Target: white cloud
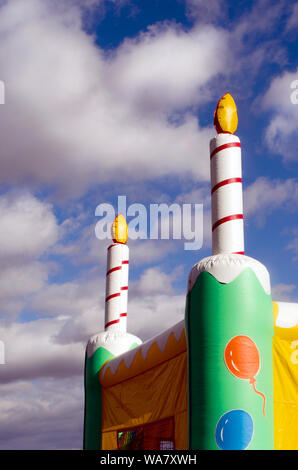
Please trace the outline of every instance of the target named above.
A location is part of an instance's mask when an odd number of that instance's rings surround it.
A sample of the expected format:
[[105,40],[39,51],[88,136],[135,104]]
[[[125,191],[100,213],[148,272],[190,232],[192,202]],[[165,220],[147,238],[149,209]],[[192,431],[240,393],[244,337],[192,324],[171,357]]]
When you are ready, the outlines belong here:
[[291,284],[285,284],[281,283],[272,287],[272,297],[274,301],[291,301],[291,293],[295,290],[296,286],[297,285]]
[[[198,187],[188,192],[177,195],[176,201],[180,204],[203,204],[203,247],[206,248],[211,246],[212,234],[211,225],[211,209],[210,207],[211,203],[210,186],[210,182],[207,186],[202,184]],[[196,227],[197,232],[201,228]]]
[[287,249],[293,252],[294,256],[293,260],[296,261],[298,260],[298,237],[296,237],[294,236],[291,242],[287,245]]
[[[64,240],[58,243],[51,249],[51,253],[67,257],[71,263],[76,266],[91,265],[97,265],[105,274],[107,255],[107,247],[111,244],[111,239],[103,240],[97,239],[94,230],[95,224],[89,225],[81,229],[80,235],[74,240]],[[154,263],[163,259],[170,253],[175,252],[178,243],[174,240],[152,240],[148,238],[145,240],[141,239],[133,240],[129,239],[127,244],[130,250],[130,261],[132,266],[139,266]]]
[[105,279],[104,274],[98,279],[95,275],[92,279],[86,280],[78,278],[71,282],[67,282],[60,284],[49,284],[37,293],[32,299],[30,306],[32,310],[40,315],[69,316],[81,315],[84,310],[89,309],[95,306],[104,305]]
[[141,296],[150,294],[155,293],[159,293],[170,294],[172,293],[171,276],[166,275],[166,273],[162,272],[159,267],[154,267],[146,270],[141,276],[137,286],[136,293]]
[[[35,299],[35,307],[40,309],[40,313],[56,316],[49,318],[39,318],[33,321],[22,323],[0,324],[0,337],[5,345],[6,364],[0,370],[1,383],[25,380],[33,380],[43,378],[63,378],[76,376],[82,374],[82,370],[84,358],[84,348],[88,338],[96,332],[103,330],[104,322],[104,298],[105,292],[104,281],[97,284],[93,280],[80,285],[66,283],[60,286],[49,286],[43,291],[38,293]],[[185,295],[175,291],[173,283],[181,274],[181,269],[177,269],[169,274],[164,273],[160,268],[150,268],[142,274],[139,281],[130,282],[128,313],[128,329],[131,333],[138,334],[143,340],[171,326],[184,317]]]
[[296,3],[291,6],[292,8],[291,14],[289,18],[288,19],[286,27],[287,30],[293,30],[297,29],[298,25],[298,3]]
[[[55,316],[54,324],[58,327],[52,338],[53,342],[65,345],[73,343],[85,343],[87,339],[97,331],[102,331],[104,327],[104,316],[105,280],[104,275],[99,279],[93,272],[93,278],[85,280],[79,280],[58,285],[53,284],[46,286],[34,295],[30,304],[30,308],[40,315]],[[171,309],[166,313],[167,300],[171,304],[174,297],[179,300],[174,310],[180,312],[183,318],[184,304],[185,296],[175,292],[173,283],[184,274],[182,266],[178,267],[168,275],[158,266],[148,268],[141,273],[139,279],[129,281],[128,300],[128,319],[133,330],[129,329],[130,332],[139,334],[148,338],[148,320],[150,324],[150,331],[161,331],[178,321],[177,316]],[[151,320],[146,319],[150,302],[152,303]],[[156,311],[164,312],[161,317],[155,316]]]
[[[257,0],[241,9],[241,17],[239,10],[227,19],[223,18],[222,22],[229,31],[229,47],[232,58],[232,63],[227,78],[223,77],[223,83],[227,89],[234,89],[235,97],[239,96],[239,100],[254,101],[254,86],[259,81],[266,67],[270,64],[274,64],[276,68],[287,67],[289,62],[288,59],[288,53],[285,43],[282,39],[284,31],[283,24],[280,19],[287,17],[289,8],[287,0],[281,0],[278,2],[273,2],[269,0]],[[278,34],[275,33],[278,27]]]
[[154,110],[159,113],[163,110],[172,112],[207,100],[210,94],[202,93],[202,89],[210,79],[220,73],[224,67],[227,56],[227,34],[222,30],[211,27],[195,27],[190,31],[185,31],[176,25],[166,24],[157,24],[150,27],[147,33],[142,33],[135,39],[126,39],[118,49],[107,69],[109,81],[121,100],[124,97],[141,109],[142,114],[146,110]]
[[228,12],[228,7],[227,3],[222,0],[210,0],[207,2],[204,0],[186,0],[186,13],[189,18],[198,22],[212,23],[220,19],[225,19]]
[[[246,9],[243,13],[241,20],[237,22],[237,28],[238,32],[242,31],[242,34],[249,34],[252,36],[253,32],[263,32],[267,34],[272,31],[275,26],[280,23],[281,15],[285,15],[288,14],[289,6],[287,0],[281,0],[278,2],[273,2],[269,0],[259,0],[252,3],[252,6],[250,10]],[[255,40],[253,37],[247,39]]]
[[[4,449],[32,449],[81,448],[83,432],[83,379],[84,345],[89,335],[102,330],[104,311],[95,307],[65,318],[40,319],[29,323],[0,327],[0,338],[5,341],[7,364],[0,368],[0,391],[1,395],[0,408],[0,447]],[[142,286],[148,293],[132,299],[129,303],[128,330],[145,340],[183,319],[185,304],[185,295],[162,293],[158,283],[149,293],[146,285]],[[155,271],[164,287],[169,287],[169,283],[164,273]]]
[[10,191],[0,196],[0,259],[1,263],[0,284],[0,309],[1,315],[11,314],[16,315],[22,310],[31,295],[43,288],[47,281],[49,272],[51,268],[51,264],[47,262],[42,262],[38,260],[48,249],[56,243],[60,235],[60,229],[51,205],[38,199],[28,192]]
[[[221,29],[195,27],[187,33],[170,24],[156,26],[132,40],[126,41],[108,56],[94,43],[94,39],[82,30],[75,7],[69,10],[47,8],[48,2],[14,0],[1,7],[0,24],[1,47],[0,52],[0,66],[6,87],[6,105],[1,108],[0,131],[2,146],[5,150],[1,155],[1,181],[42,184],[47,183],[58,187],[61,194],[78,194],[96,182],[120,179],[142,179],[169,174],[187,174],[193,178],[206,180],[208,176],[208,142],[212,132],[209,128],[200,128],[195,114],[189,113],[169,121],[167,117],[178,109],[196,105],[205,100],[208,92],[208,81],[219,73],[225,60],[227,37]],[[201,147],[207,149],[202,154],[198,165],[198,151]],[[168,114],[160,113],[163,108]]]
[[0,274],[0,307],[1,313],[16,314],[20,312],[28,300],[28,296],[42,289],[46,283],[48,276],[48,267],[42,263],[36,262],[31,262],[24,265],[13,266],[4,268]]
[[[275,154],[281,155],[284,161],[297,160],[298,158],[296,142],[298,138],[298,105],[293,102],[292,96],[295,91],[291,86],[293,82],[298,80],[298,74],[294,72],[285,72],[280,76],[273,79],[269,88],[262,101],[263,108],[272,111],[272,116],[266,131],[266,141],[271,151]],[[297,95],[297,86],[296,88],[296,97]]]
[[[74,229],[73,233],[74,237],[70,238],[66,235],[71,235],[71,229],[67,228],[65,231],[66,237],[60,240],[50,251],[53,254],[67,257],[73,265],[79,266],[86,265],[92,265],[96,264],[102,267],[105,266],[107,254],[107,248],[111,242],[111,239],[103,240],[97,239],[95,233],[95,224],[84,226],[80,225]],[[72,222],[70,222],[70,226],[72,226]]]
[[[149,339],[153,335],[158,333],[180,321],[184,317],[185,299],[185,294],[176,293],[172,284],[180,273],[179,269],[170,274],[163,273],[160,268],[150,268],[141,275],[139,281],[129,281],[128,300],[128,331],[139,336],[143,340]],[[85,344],[87,339],[94,334],[104,329],[104,296],[105,288],[99,284],[97,296],[94,289],[90,294],[91,299],[84,297],[78,304],[78,308],[73,308],[77,297],[62,300],[62,297],[58,298],[58,306],[52,304],[53,312],[57,312],[60,302],[64,303],[64,311],[69,313],[67,317],[61,317],[60,325],[56,324],[56,332],[51,339],[55,344],[65,346],[65,352],[71,343],[74,348],[78,345]],[[51,310],[49,291],[43,298],[44,304]]]
[[145,296],[135,298],[129,305],[128,325],[128,331],[132,332],[138,336],[144,341],[172,326],[184,318],[185,302],[185,294],[174,294],[171,295],[165,294],[143,295]]
[[82,366],[81,377],[63,378],[59,380],[49,379],[41,379],[34,381],[19,381],[0,385],[1,400],[0,405],[0,448],[5,450],[18,449],[81,449],[83,441],[83,368]]
[[130,256],[131,266],[135,265],[138,266],[153,263],[157,261],[161,261],[176,250],[176,245],[175,241],[171,240],[137,240],[129,242],[130,252]]
[[9,262],[9,266],[14,261],[20,261],[36,259],[46,251],[50,247],[55,244],[59,236],[59,228],[51,205],[38,199],[28,192],[18,192],[12,191],[0,196],[0,258],[2,262]]
[[296,210],[298,198],[298,182],[294,179],[289,179],[283,180],[260,177],[255,180],[252,184],[245,189],[244,194],[244,213],[246,217],[251,214],[257,216],[257,221],[262,226],[265,222],[267,217],[275,210],[280,209],[281,205],[285,209]]
[[34,321],[23,323],[16,323],[6,326],[0,325],[0,337],[5,345],[5,356],[6,364],[0,369],[1,379],[1,383],[17,380],[26,379],[26,380],[44,377],[67,377],[79,374],[81,371],[84,358],[84,349],[83,344],[78,343],[74,343],[63,345],[55,341],[55,336],[62,326],[64,321],[56,318],[54,319],[39,319]]

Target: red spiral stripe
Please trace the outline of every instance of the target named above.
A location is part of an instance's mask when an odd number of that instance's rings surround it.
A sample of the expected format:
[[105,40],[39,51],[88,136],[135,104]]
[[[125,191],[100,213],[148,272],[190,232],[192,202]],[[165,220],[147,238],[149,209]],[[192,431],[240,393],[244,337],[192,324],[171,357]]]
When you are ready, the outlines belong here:
[[218,189],[223,186],[234,183],[240,183],[242,182],[242,178],[238,177],[233,177],[235,178],[230,178],[222,181],[218,183],[213,187],[211,191],[211,195]]
[[218,220],[218,221],[215,222],[212,227],[212,231],[213,231],[220,225],[226,222],[233,220],[239,219],[243,219],[243,214],[234,214],[236,215],[231,215]]
[[210,159],[212,159],[214,155],[223,150],[228,148],[237,147],[241,148],[241,146],[240,142],[232,142],[230,143],[224,144],[216,148],[211,152]]
[[107,297],[106,296],[106,300],[105,301],[107,302],[113,298],[120,296],[120,293],[116,293],[112,294]]
[[117,320],[113,320],[109,322],[105,325],[105,329],[110,326],[114,324],[116,324],[120,322],[120,319],[115,319]]

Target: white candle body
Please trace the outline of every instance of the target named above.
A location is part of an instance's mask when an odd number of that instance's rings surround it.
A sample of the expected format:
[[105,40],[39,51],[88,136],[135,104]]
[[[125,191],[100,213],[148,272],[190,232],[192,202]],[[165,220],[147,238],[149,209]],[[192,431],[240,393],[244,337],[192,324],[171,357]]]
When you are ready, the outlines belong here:
[[121,288],[120,303],[120,329],[123,333],[127,331],[127,316],[128,294],[128,288],[129,266],[129,249],[127,245],[122,245],[122,258],[121,281],[121,285],[120,290]]
[[129,250],[127,246],[119,243],[114,244],[109,246],[107,256],[106,292],[105,307],[105,330],[113,331],[126,332],[127,322],[127,304],[128,292]]
[[218,135],[210,141],[210,156],[212,207],[212,254],[227,253],[233,253],[244,254],[243,204],[242,186],[241,151],[240,140],[236,135],[222,133]]
[[105,309],[105,330],[109,330],[114,331],[119,330],[120,316],[120,307],[121,285],[122,254],[122,244],[113,244],[108,247],[107,256],[106,290]]

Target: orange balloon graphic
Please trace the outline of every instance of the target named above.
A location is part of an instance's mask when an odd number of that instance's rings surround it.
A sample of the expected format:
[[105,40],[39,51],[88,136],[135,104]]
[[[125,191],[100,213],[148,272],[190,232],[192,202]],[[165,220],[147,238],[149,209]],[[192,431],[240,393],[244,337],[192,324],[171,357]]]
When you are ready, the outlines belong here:
[[259,353],[255,344],[248,336],[236,336],[230,340],[225,349],[225,362],[228,368],[232,374],[239,378],[244,379],[250,379],[254,377],[259,371],[260,363]]
[[224,358],[226,366],[233,375],[241,379],[247,379],[256,393],[263,397],[263,413],[265,417],[265,395],[255,389],[255,385],[256,379],[254,378],[260,370],[260,356],[256,345],[252,339],[247,336],[240,335],[232,338],[225,347]]

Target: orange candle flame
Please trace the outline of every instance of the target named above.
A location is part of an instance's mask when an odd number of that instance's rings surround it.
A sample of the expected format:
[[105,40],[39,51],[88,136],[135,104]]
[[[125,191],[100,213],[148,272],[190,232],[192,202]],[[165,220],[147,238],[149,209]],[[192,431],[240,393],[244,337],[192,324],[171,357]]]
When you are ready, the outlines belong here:
[[218,102],[214,114],[214,125],[216,129],[217,133],[227,133],[234,134],[236,130],[238,125],[238,121],[237,108],[234,100],[230,93],[225,93]]

